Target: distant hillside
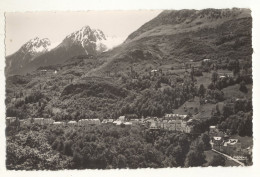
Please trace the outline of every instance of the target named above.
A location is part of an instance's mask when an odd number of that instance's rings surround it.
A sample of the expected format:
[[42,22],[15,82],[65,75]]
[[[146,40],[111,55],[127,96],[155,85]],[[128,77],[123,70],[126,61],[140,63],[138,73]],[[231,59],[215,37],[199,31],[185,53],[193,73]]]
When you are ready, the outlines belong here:
[[145,24],[136,31],[129,35],[124,44],[107,53],[100,55],[105,61],[103,65],[88,73],[94,75],[98,75],[108,71],[115,72],[124,71],[131,66],[140,71],[146,68],[157,68],[162,65],[175,63],[177,67],[190,60],[198,61],[206,58],[210,58],[216,60],[223,58],[245,60],[251,60],[252,49],[251,40],[252,19],[250,10],[246,9],[235,9],[220,9],[190,10],[170,10],[164,11],[155,18]]
[[35,38],[30,40],[23,45],[18,51],[13,54],[6,57],[6,67],[5,72],[8,74],[20,74],[20,71],[22,71],[24,67],[25,67],[30,63],[37,57],[51,50],[51,44],[50,40],[46,38],[44,39],[40,39],[37,37]]

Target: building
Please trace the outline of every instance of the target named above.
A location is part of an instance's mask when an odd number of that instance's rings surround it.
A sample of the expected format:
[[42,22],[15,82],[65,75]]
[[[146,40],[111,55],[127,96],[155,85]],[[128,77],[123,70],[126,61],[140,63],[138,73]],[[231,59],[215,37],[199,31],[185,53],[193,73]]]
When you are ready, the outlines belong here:
[[221,137],[214,136],[212,139],[212,148],[215,149],[220,150],[220,148],[223,144],[223,138]]
[[188,126],[187,124],[187,126],[183,128],[183,132],[187,133],[191,133],[192,129],[192,126]]
[[107,119],[107,123],[113,124],[112,123],[115,121],[112,119]]
[[165,114],[164,118],[167,119],[171,119],[176,118],[180,115],[178,114]]
[[34,118],[33,120],[34,124],[40,125],[44,125],[44,118]]
[[116,125],[121,125],[123,122],[120,120],[116,120],[112,123]]
[[69,125],[77,125],[77,122],[75,121],[70,121],[66,124]]
[[[99,119],[82,119],[78,121],[78,125],[80,126],[93,125],[100,125],[101,123]],[[105,119],[101,122],[103,123],[107,123],[107,119]]]
[[126,120],[125,117],[126,116],[121,116],[117,119],[120,120],[122,122],[124,122]]
[[204,62],[208,62],[212,60],[210,59],[203,59]]
[[41,74],[46,74],[47,72],[47,70],[45,69],[41,70],[40,71]]
[[9,126],[16,126],[17,125],[17,121],[18,121],[20,120],[16,117],[6,117],[6,125]]
[[132,122],[125,122],[124,125],[127,126],[132,126]]
[[216,136],[218,136],[218,133],[219,131],[216,126],[210,126],[209,129],[209,134],[211,137]]
[[90,121],[87,119],[80,119],[78,122],[79,127],[80,126],[84,126],[90,124],[88,122]]
[[183,120],[187,119],[187,115],[175,114],[165,114],[164,119],[170,119],[168,120],[172,119],[179,120]]
[[90,123],[88,124],[93,125],[100,125],[101,123],[99,119],[90,119]]
[[130,120],[131,123],[136,125],[139,124],[140,124],[140,123],[139,119],[134,119]]
[[63,122],[54,122],[53,125],[62,126],[60,125],[65,125],[65,123]]
[[51,118],[45,118],[43,122],[44,122],[45,125],[49,125],[54,123],[55,121]]
[[151,122],[149,129],[152,130],[159,130],[159,128],[157,122],[153,121],[154,122]]
[[[105,119],[100,123],[105,124],[109,121],[106,119]],[[80,121],[79,122],[80,124]]]

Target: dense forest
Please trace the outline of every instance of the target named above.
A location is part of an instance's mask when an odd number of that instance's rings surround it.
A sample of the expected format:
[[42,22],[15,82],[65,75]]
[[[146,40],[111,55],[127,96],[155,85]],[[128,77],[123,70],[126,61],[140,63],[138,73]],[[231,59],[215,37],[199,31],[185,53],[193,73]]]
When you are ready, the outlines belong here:
[[[160,132],[153,132],[143,129],[139,125],[131,128],[122,126],[100,125],[102,126],[84,127],[48,127],[44,126],[22,127],[20,131],[7,139],[7,169],[24,169],[28,170],[35,169],[80,169],[91,168],[95,169],[128,168],[144,168],[151,167],[151,168],[200,166],[205,163],[205,157],[202,151],[210,149],[209,138],[208,134],[202,134],[201,137],[192,137],[185,134],[175,133],[166,131]],[[10,129],[8,133],[13,133]]]

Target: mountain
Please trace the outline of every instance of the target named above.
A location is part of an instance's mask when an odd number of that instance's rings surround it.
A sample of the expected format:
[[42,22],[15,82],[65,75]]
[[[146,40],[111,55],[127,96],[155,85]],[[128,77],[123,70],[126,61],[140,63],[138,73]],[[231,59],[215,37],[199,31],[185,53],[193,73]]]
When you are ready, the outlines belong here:
[[[86,26],[81,29],[66,36],[64,40],[56,47],[51,50],[47,50],[46,46],[50,45],[49,43],[41,46],[42,43],[38,43],[31,41],[28,45],[27,43],[17,52],[13,55],[6,57],[7,65],[6,70],[8,74],[25,74],[36,69],[41,66],[53,65],[62,63],[68,59],[76,55],[86,55],[84,54],[96,55],[102,52],[108,50],[105,44],[107,41],[106,37],[102,31],[98,29],[92,29],[88,26]],[[23,48],[28,48],[31,52],[27,52],[24,55]],[[26,62],[25,59],[25,55],[26,57]]]
[[61,48],[61,46],[66,48],[67,49],[74,46],[80,46],[85,52],[85,54],[89,54],[96,55],[97,53],[105,51],[108,48],[104,45],[104,41],[106,41],[106,38],[104,34],[101,30],[97,29],[92,29],[88,26],[86,26],[84,27],[78,31],[72,33],[65,38],[60,45]]
[[[140,116],[161,116],[177,109],[187,101],[196,96],[201,84],[206,88],[205,97],[211,99],[210,106],[216,107],[213,103],[223,101],[223,93],[219,90],[225,86],[229,92],[234,91],[239,93],[224,94],[227,96],[245,94],[239,90],[239,84],[242,79],[248,82],[247,87],[251,88],[250,79],[252,48],[251,34],[252,26],[252,20],[249,9],[206,9],[204,10],[196,10],[164,11],[156,17],[145,24],[128,36],[124,43],[108,51],[103,52],[97,55],[91,55],[90,48],[97,49],[97,43],[105,41],[103,34],[96,32],[90,33],[88,38],[83,37],[83,31],[70,34],[60,45],[48,52],[34,59],[29,69],[33,67],[54,64],[58,62],[62,63],[56,68],[46,67],[47,72],[36,70],[25,76],[15,76],[7,78],[6,101],[8,116],[14,116],[18,113],[25,117],[53,117],[57,120],[63,120],[90,118],[114,118],[126,114],[136,114]],[[226,73],[233,74],[232,70],[242,69],[241,75],[236,78],[213,83],[210,70],[218,67],[218,73],[222,75]],[[184,67],[185,63],[193,60],[192,65],[197,68]],[[205,114],[210,116],[212,109],[207,107]],[[212,61],[205,64],[201,61],[206,58]],[[232,83],[236,90],[228,88]],[[46,61],[46,63],[35,63],[36,61],[41,62]],[[90,42],[93,38],[94,42]]]
[[37,37],[35,38],[30,40],[23,45],[18,51],[13,54],[6,57],[6,73],[9,73],[18,74],[19,72],[22,68],[30,63],[38,56],[49,51],[50,51],[51,44],[50,40],[46,38],[42,39],[40,39]]
[[177,66],[191,60],[198,61],[204,58],[210,58],[216,60],[225,58],[229,60],[236,59],[250,61],[252,52],[251,36],[252,24],[251,11],[248,9],[242,9],[234,8],[232,9],[215,9],[193,10],[166,10],[150,21],[146,23],[137,30],[130,34],[123,44],[117,47],[108,53],[103,54],[103,60],[105,61],[103,65],[89,72],[90,75],[101,75],[109,71],[115,71],[115,70],[124,72],[127,68],[132,67],[136,70],[141,72],[145,69],[152,68],[160,68],[160,66],[173,64]]

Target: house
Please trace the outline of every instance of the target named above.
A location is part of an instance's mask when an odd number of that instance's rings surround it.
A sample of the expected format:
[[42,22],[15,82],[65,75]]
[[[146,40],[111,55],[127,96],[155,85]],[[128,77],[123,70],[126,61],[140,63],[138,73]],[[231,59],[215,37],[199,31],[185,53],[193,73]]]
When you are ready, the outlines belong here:
[[212,136],[216,136],[218,133],[218,128],[217,130],[216,126],[210,126],[209,129],[209,135]]
[[163,129],[168,129],[168,120],[165,120],[165,119],[161,121],[159,125],[160,128]]
[[219,147],[223,145],[223,138],[219,136],[217,137],[218,136],[214,136],[212,139],[212,144],[213,148],[221,148]]
[[43,121],[45,125],[49,125],[54,123],[54,120],[51,118],[45,118],[47,119],[43,119],[45,120]]
[[183,120],[187,119],[187,115],[175,114],[165,114],[164,118],[167,119]]
[[210,130],[215,130],[216,128],[216,126],[210,126],[210,128],[209,126]]
[[30,125],[32,123],[32,119],[28,118],[29,119],[25,119],[19,120],[21,126],[22,125]]
[[140,123],[139,119],[134,119],[130,120],[131,123],[136,125]]
[[132,126],[132,122],[125,122],[124,125],[128,126]]
[[179,115],[179,117],[183,120],[185,120],[187,117],[187,115]]
[[107,119],[107,123],[108,123],[112,124],[114,120],[112,119]]
[[63,122],[55,122],[51,125],[59,125],[57,126],[61,125],[65,125],[65,123]]
[[212,59],[203,59],[204,62],[208,62]]
[[111,123],[112,124],[114,120],[112,119],[105,119],[101,122],[104,124]]
[[90,119],[90,123],[88,124],[93,125],[100,125],[101,123],[99,119]]
[[9,126],[14,126],[18,123],[16,122],[20,120],[16,117],[6,117],[6,125]]
[[192,126],[186,126],[183,130],[183,132],[188,133],[190,133],[192,129]]
[[88,124],[89,120],[87,119],[81,119],[78,121],[78,125],[81,126],[88,125],[89,123]]
[[45,68],[44,70],[40,70],[41,75],[42,74],[46,74],[47,72],[47,70]]
[[181,121],[181,127],[184,128],[187,126],[187,121]]
[[[99,119],[82,119],[78,121],[78,125],[80,126],[91,125],[100,125],[101,123]],[[105,119],[101,122],[103,123],[107,123],[107,119]]]
[[120,125],[123,123],[121,120],[117,120],[113,122],[113,124]]
[[34,118],[33,120],[34,124],[43,125],[44,125],[44,118]]
[[154,121],[155,122],[151,122],[149,129],[152,130],[158,130],[160,128],[156,125],[158,124]]
[[238,139],[229,139],[227,143],[229,145],[235,145],[238,141]]
[[117,119],[120,120],[122,122],[126,121],[125,120],[125,116],[121,116]]
[[174,118],[180,116],[177,114],[165,114],[165,118]]
[[77,122],[75,121],[70,121],[66,124],[69,125],[77,125]]
[[[105,124],[109,121],[106,119],[105,119],[100,123]],[[79,120],[79,122],[80,122],[80,121]]]

